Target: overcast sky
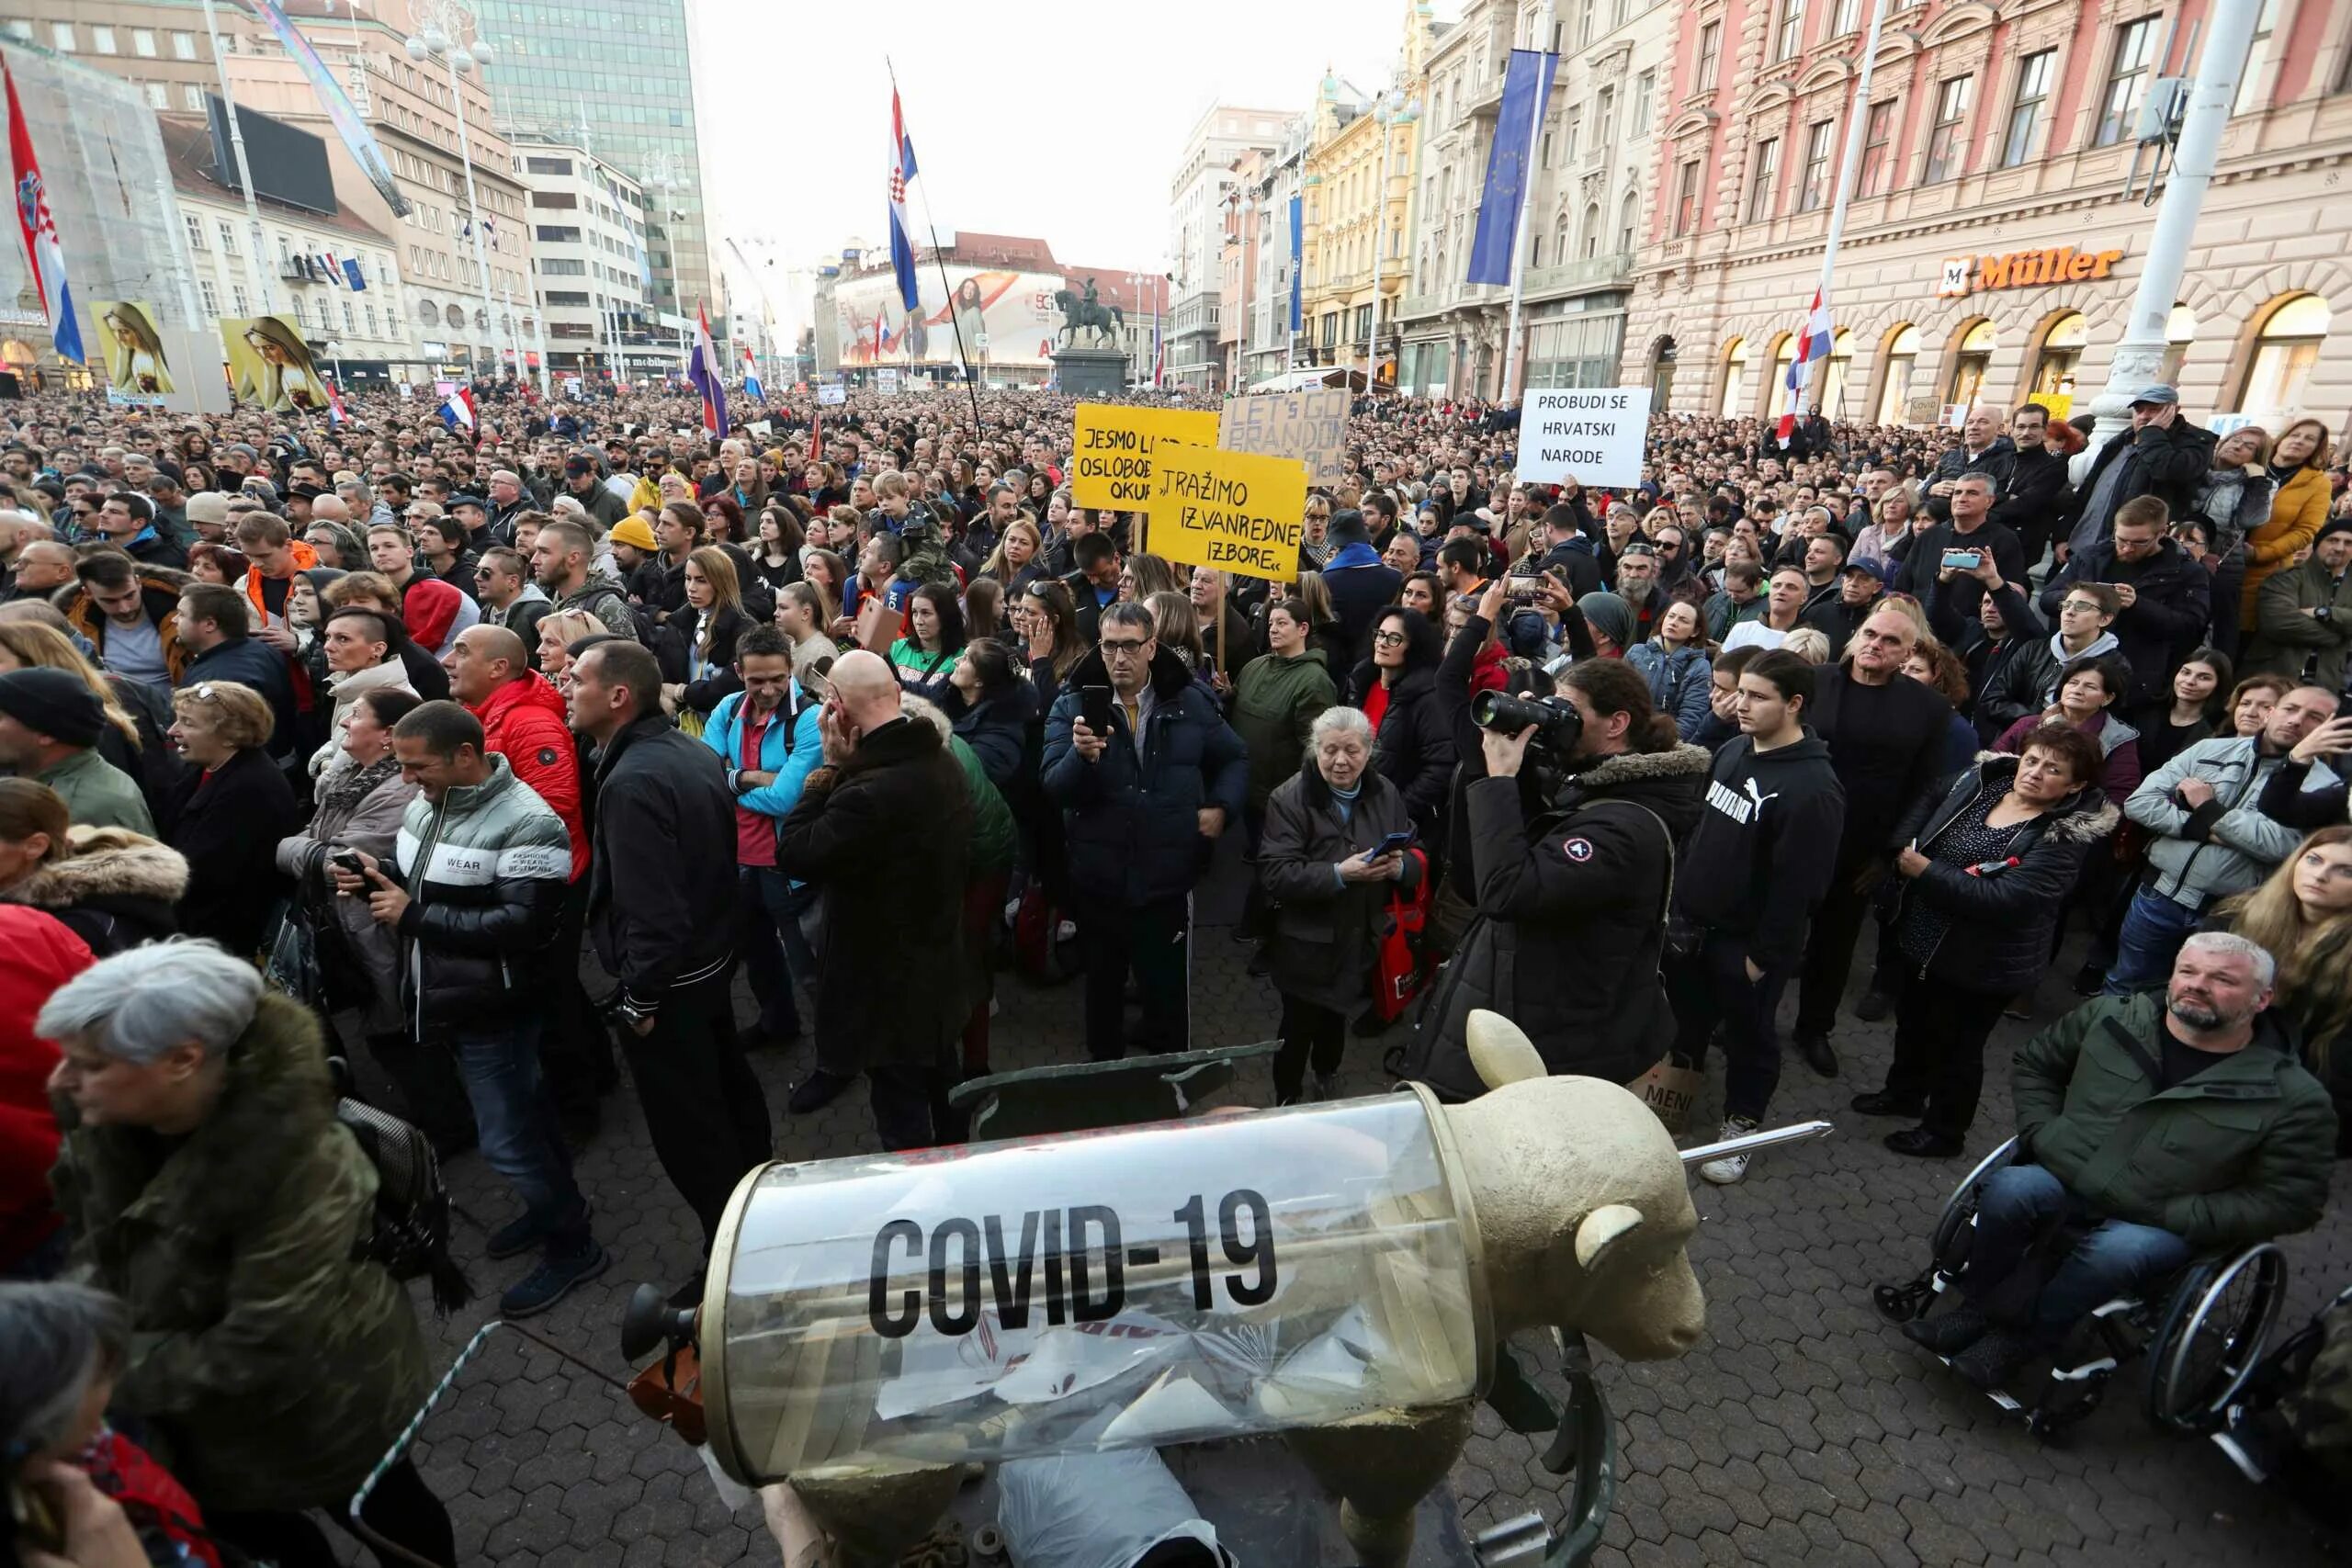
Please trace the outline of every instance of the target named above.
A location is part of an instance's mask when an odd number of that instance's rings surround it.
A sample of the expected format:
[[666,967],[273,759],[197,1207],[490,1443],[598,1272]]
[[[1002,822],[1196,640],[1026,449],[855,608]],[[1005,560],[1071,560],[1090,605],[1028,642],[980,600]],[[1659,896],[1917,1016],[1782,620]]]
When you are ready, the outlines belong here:
[[[714,254],[739,285],[743,272],[723,243],[731,234],[764,277],[780,314],[802,323],[807,284],[788,285],[786,272],[834,257],[849,241],[886,244],[890,59],[920,165],[917,185],[939,227],[1043,237],[1058,259],[1114,271],[1164,268],[1170,180],[1190,128],[1213,101],[1295,112],[1307,107],[1328,65],[1369,94],[1386,84],[1396,59],[1408,0],[1191,0],[1170,6],[1107,6],[1095,0],[1001,0],[990,6],[922,0],[700,0],[693,6],[700,145],[712,213]],[[910,194],[910,218],[921,229],[923,202]],[[738,311],[754,312],[757,299],[735,299]]]

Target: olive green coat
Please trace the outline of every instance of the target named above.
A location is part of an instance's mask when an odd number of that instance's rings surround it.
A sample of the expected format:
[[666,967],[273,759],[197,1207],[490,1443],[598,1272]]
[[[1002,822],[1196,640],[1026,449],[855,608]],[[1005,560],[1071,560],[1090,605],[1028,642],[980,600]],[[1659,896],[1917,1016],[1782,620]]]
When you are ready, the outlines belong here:
[[141,1129],[82,1125],[69,1101],[56,1101],[64,1138],[52,1179],[74,1244],[71,1273],[125,1300],[135,1329],[130,1359],[116,1391],[116,1407],[145,1418],[158,1453],[208,1510],[239,1512],[325,1506],[336,1516],[423,1401],[429,1383],[424,1347],[411,1299],[380,1266],[352,1260],[370,1217],[378,1175],[336,1119],[318,1025],[301,1006],[271,993],[227,1055],[228,1082],[210,1116],[175,1147]]
[[1247,747],[1250,761],[1249,802],[1261,810],[1274,789],[1298,773],[1305,758],[1313,719],[1339,702],[1322,649],[1311,649],[1291,658],[1267,653],[1244,665],[1237,681],[1229,721]]
[[2162,1093],[2143,1060],[2161,1062],[2164,996],[2154,992],[2089,1002],[2035,1035],[2018,1049],[2013,1063],[2016,1114],[2025,1158],[2045,1168],[2101,1214],[2168,1230],[2201,1250],[2233,1247],[2311,1228],[2324,1211],[2335,1154],[2335,1116],[2328,1093],[2298,1062],[2293,1043],[2271,1013],[2257,1018],[2252,1043]]

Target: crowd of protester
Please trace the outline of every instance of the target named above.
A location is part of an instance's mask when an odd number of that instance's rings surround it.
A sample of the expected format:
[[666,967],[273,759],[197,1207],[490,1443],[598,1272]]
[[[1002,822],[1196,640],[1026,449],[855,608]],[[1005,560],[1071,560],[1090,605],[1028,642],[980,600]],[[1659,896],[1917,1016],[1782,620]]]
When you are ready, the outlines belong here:
[[[2352,1113],[2352,831],[2337,762],[2352,746],[2352,495],[2320,421],[2206,432],[2159,386],[2107,441],[2032,404],[1951,430],[1657,417],[1639,482],[1604,489],[1515,481],[1516,415],[1473,403],[1359,399],[1338,484],[1311,491],[1292,579],[1239,578],[1151,554],[1142,517],[1080,505],[1070,489],[1071,399],[1035,392],[932,393],[776,401],[724,440],[694,433],[699,406],[662,388],[548,402],[516,386],[482,389],[481,432],[460,436],[417,401],[356,394],[339,428],[250,412],[198,420],[36,400],[0,434],[0,928],[12,957],[0,984],[0,1269],[79,1282],[0,1302],[69,1348],[10,1450],[58,1468],[107,1442],[126,1508],[289,1563],[333,1560],[307,1509],[339,1510],[424,1392],[423,1341],[403,1292],[344,1242],[373,1184],[334,1111],[329,1055],[362,1060],[445,1154],[476,1145],[514,1199],[481,1253],[520,1264],[499,1313],[538,1314],[608,1265],[573,1157],[613,1094],[635,1094],[662,1169],[710,1244],[735,1181],[780,1145],[750,1052],[800,1049],[783,1114],[808,1115],[863,1078],[882,1148],[959,1140],[949,1089],[989,1070],[997,972],[1067,979],[1091,1060],[1213,1044],[1191,1026],[1194,897],[1219,867],[1249,866],[1239,935],[1278,998],[1277,1099],[1325,1098],[1351,1046],[1453,1096],[1478,1092],[1463,1035],[1476,1007],[1518,1019],[1553,1070],[1629,1082],[1723,1055],[1725,1137],[1767,1122],[1789,1043],[1813,1074],[1843,1072],[1842,1019],[1894,1023],[1886,1081],[1852,1099],[1901,1156],[1949,1158],[1975,1145],[1985,1041],[2075,938],[2086,1005],[2020,1055],[2018,1101],[2044,1186],[2007,1193],[2018,1224],[2072,1198],[2135,1236],[2078,1254],[2044,1314],[2211,1246],[2313,1224]],[[404,1464],[376,1488],[368,1525],[434,1562],[450,1560],[447,1517]],[[1990,1382],[2046,1341],[1962,1322],[1945,1346]],[[2086,1028],[2134,1042],[2088,1095]],[[169,1473],[121,1432],[58,1416],[95,1403],[144,1436]],[[2110,1169],[2126,1134],[2167,1150],[2127,1182]],[[1701,1175],[1736,1184],[1756,1156],[1730,1153]]]

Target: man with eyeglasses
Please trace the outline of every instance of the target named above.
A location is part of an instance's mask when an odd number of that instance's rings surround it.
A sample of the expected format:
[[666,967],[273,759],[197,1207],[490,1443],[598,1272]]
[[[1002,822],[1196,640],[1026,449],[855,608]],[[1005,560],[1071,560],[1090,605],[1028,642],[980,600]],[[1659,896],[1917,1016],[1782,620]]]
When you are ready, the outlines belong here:
[[1799,1054],[1823,1077],[1837,1077],[1839,1064],[1829,1041],[1864,918],[1877,885],[1889,873],[1889,843],[1901,813],[1939,781],[1953,707],[1939,692],[1902,673],[1902,667],[1918,642],[1919,629],[1907,613],[1886,607],[1866,616],[1853,636],[1847,660],[1821,671],[1806,721],[1826,744],[1846,800],[1846,821],[1827,892],[1815,915],[1806,949],[1794,1034]]
[[17,548],[12,566],[12,580],[4,600],[8,603],[35,598],[46,603],[56,591],[74,581],[75,557],[69,547],[54,539],[44,537],[28,541]]
[[[1214,840],[1245,807],[1249,779],[1248,750],[1177,655],[1159,649],[1152,613],[1138,603],[1117,603],[1102,611],[1098,648],[1072,669],[1048,718],[1042,770],[1044,790],[1064,813],[1071,887],[1086,972],[1084,1021],[1088,1055],[1097,1061],[1117,1060],[1131,1043],[1148,1052],[1182,1051],[1189,1044],[1189,952],[1192,891],[1211,860]],[[1124,985],[1133,971],[1144,1012],[1132,1038],[1123,1029]],[[1104,728],[1086,722],[1090,707]]]

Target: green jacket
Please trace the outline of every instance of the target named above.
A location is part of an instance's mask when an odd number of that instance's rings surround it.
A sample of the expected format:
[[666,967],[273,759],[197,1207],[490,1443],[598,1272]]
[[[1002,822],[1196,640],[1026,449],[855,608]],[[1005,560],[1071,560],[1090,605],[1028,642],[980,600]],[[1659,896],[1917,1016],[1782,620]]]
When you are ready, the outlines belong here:
[[976,752],[960,736],[947,735],[947,745],[962,772],[975,809],[968,874],[974,882],[1011,868],[1018,846],[1016,829],[1010,810]]
[[78,752],[34,778],[55,791],[67,806],[71,823],[79,826],[124,829],[150,837],[158,837],[148,807],[136,782],[91,749]]
[[209,1511],[249,1512],[324,1507],[336,1516],[420,1404],[430,1382],[424,1342],[409,1296],[380,1265],[353,1261],[353,1251],[371,1216],[378,1174],[337,1120],[318,1023],[300,1004],[270,993],[227,1055],[227,1085],[209,1117],[175,1147],[137,1128],[81,1125],[69,1100],[53,1102],[64,1137],[51,1180],[74,1242],[71,1273],[126,1302],[135,1334],[116,1404],[146,1419],[158,1455]]
[[1292,659],[1268,653],[1244,665],[1237,681],[1229,721],[1247,747],[1250,761],[1249,798],[1251,807],[1261,808],[1272,791],[1298,773],[1304,759],[1313,719],[1339,701],[1323,649],[1310,649]]
[[2018,1133],[2029,1156],[2102,1214],[2168,1230],[2200,1249],[2233,1247],[2311,1228],[2323,1214],[2335,1152],[2335,1115],[2326,1090],[2297,1061],[2293,1042],[2271,1013],[2257,1019],[2252,1043],[2169,1090],[2157,1092],[2148,1066],[2161,1061],[2164,996],[2153,992],[2089,1002],[2031,1038],[2015,1055],[2012,1078]]

